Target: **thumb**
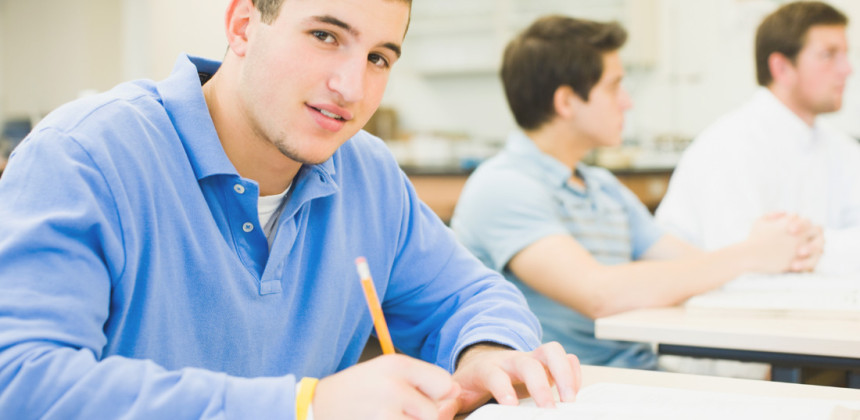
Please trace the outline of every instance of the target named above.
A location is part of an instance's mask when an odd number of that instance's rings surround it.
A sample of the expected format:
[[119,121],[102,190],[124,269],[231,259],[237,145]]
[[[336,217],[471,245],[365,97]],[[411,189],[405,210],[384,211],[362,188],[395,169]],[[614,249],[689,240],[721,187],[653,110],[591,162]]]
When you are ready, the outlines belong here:
[[456,414],[460,411],[460,406],[458,398],[451,398],[440,401],[437,405],[439,409],[439,420],[446,420],[453,419]]

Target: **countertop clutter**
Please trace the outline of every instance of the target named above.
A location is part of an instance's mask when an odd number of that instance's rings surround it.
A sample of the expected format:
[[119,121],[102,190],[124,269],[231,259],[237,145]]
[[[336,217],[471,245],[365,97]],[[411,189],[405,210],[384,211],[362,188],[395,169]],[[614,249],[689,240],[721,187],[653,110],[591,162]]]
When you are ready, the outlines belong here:
[[[392,108],[380,107],[365,127],[367,131],[385,140],[392,153],[415,187],[419,196],[445,223],[449,222],[462,189],[470,173],[483,161],[493,156],[504,147],[505,138],[475,138],[466,133],[447,131],[407,133],[401,127],[397,111]],[[609,169],[623,183],[634,192],[653,213],[667,189],[670,176],[681,154],[690,142],[689,138],[671,134],[662,134],[647,140],[627,139],[621,147],[597,149],[583,159],[585,163]]]
[[[485,159],[495,154],[502,146],[498,143],[481,143],[460,138],[453,139],[429,135],[415,138],[387,142],[404,171],[409,177],[419,196],[445,223],[449,222],[463,187],[470,173]],[[655,211],[666,191],[670,177],[679,154],[648,151],[632,147],[598,150],[587,160],[589,164],[606,167],[624,184],[633,191],[651,211]]]

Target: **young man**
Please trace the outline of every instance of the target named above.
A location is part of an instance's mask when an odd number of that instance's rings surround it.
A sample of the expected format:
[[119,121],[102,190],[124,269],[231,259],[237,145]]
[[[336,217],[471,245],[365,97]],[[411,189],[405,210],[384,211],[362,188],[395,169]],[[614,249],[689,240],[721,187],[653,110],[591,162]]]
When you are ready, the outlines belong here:
[[809,240],[809,224],[793,217],[774,215],[758,221],[745,241],[708,254],[671,235],[664,235],[644,206],[606,170],[585,165],[580,160],[595,147],[620,145],[624,113],[632,103],[622,84],[623,69],[618,51],[627,37],[621,26],[552,15],[536,21],[506,47],[501,73],[509,105],[522,132],[514,133],[503,151],[480,166],[468,180],[455,211],[451,225],[460,240],[488,266],[501,272],[521,289],[543,325],[545,340],[556,340],[587,364],[654,369],[657,358],[647,345],[594,339],[593,319],[636,308],[671,305],[718,286],[746,271],[777,272],[787,271],[794,260],[804,268],[816,263],[816,239]]
[[[578,386],[578,362],[557,344],[539,346],[540,328],[518,291],[471,256],[419,199],[383,143],[360,130],[378,106],[392,65],[398,60],[412,5],[408,0],[232,0],[225,19],[229,49],[222,63],[181,56],[168,80],[129,82],[101,95],[64,106],[43,120],[13,154],[0,185],[0,418],[304,418],[308,409],[317,418],[448,418],[494,397],[503,404],[517,404],[514,385],[523,385],[542,406],[553,405],[550,384],[556,384],[563,401],[571,401]],[[406,354],[385,356],[354,366],[373,328],[353,261],[366,255],[396,345]]]
[[755,51],[758,83],[762,86],[744,106],[719,120],[701,133],[684,153],[673,175],[666,195],[656,213],[657,220],[672,232],[706,249],[714,249],[739,240],[757,217],[768,212],[779,211],[796,213],[823,227],[824,249],[817,271],[833,273],[860,273],[860,181],[860,146],[856,141],[834,130],[818,119],[817,115],[840,110],[846,80],[852,70],[847,53],[846,29],[847,19],[841,12],[822,2],[798,2],[784,5],[765,18],[757,30]]

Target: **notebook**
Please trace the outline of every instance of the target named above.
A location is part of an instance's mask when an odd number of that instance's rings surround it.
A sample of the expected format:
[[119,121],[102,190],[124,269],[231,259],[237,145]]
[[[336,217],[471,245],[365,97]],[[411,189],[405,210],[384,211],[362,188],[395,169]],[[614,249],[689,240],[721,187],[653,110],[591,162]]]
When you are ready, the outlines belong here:
[[467,416],[466,420],[550,420],[573,419],[581,420],[602,419],[668,420],[681,419],[716,420],[776,419],[789,420],[860,420],[860,401],[844,401],[753,396],[744,394],[692,390],[612,383],[598,383],[583,388],[574,403],[557,403],[555,409],[537,407],[529,400],[517,406],[486,405]]
[[811,273],[788,273],[775,275],[746,274],[728,283],[719,289],[693,297],[686,302],[685,306],[690,310],[709,309],[723,309],[765,311],[784,311],[801,312],[805,315],[831,316],[829,315],[860,317],[860,277],[830,276]]

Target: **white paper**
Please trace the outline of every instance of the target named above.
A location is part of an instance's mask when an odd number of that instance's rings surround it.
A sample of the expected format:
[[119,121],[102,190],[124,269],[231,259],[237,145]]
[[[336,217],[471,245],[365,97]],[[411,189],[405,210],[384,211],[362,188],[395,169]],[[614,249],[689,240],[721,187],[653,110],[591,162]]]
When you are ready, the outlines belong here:
[[818,291],[855,291],[860,290],[860,276],[848,276],[826,275],[815,273],[784,273],[780,274],[745,274],[725,284],[721,289],[727,291],[760,291],[769,290]]
[[860,316],[860,279],[851,277],[835,276],[827,276],[811,273],[788,273],[776,275],[762,275],[746,274],[732,281],[717,290],[692,297],[684,305],[689,309],[718,309],[778,311],[805,311],[809,314],[823,316],[837,315]]
[[860,402],[762,397],[733,393],[700,391],[635,385],[603,383],[589,386],[580,391],[575,403],[557,403],[557,409],[539,408],[532,403],[526,403],[515,407],[492,404],[484,406],[468,416],[467,420],[509,420],[614,419],[659,420],[686,419],[721,420],[772,419],[795,420],[839,420],[860,419]]

